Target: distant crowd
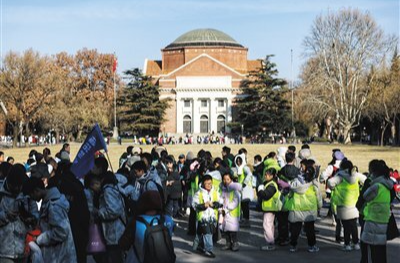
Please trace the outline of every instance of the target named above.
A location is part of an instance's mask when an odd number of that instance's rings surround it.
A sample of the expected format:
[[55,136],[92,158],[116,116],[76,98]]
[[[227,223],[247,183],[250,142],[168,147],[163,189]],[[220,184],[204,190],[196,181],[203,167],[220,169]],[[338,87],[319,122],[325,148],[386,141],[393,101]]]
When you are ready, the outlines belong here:
[[[298,152],[295,146],[279,147],[276,152],[256,154],[253,160],[248,160],[246,148],[242,148],[234,154],[228,146],[222,147],[221,156],[214,156],[205,149],[195,153],[189,151],[176,157],[169,154],[167,148],[158,142],[151,152],[144,152],[139,146],[129,146],[119,159],[119,169],[115,172],[111,171],[107,159],[102,152],[96,152],[92,169],[82,178],[78,178],[71,172],[70,147],[67,143],[54,156],[47,147],[41,152],[31,150],[24,164],[14,163],[13,159],[0,152],[0,262],[50,262],[86,262],[90,255],[96,263],[115,262],[176,262],[172,238],[176,218],[188,220],[188,237],[193,237],[192,250],[209,258],[215,258],[215,242],[222,240],[220,249],[240,253],[240,238],[238,234],[240,228],[251,228],[250,213],[263,213],[262,225],[265,243],[260,245],[261,251],[271,251],[285,246],[290,254],[303,249],[315,254],[320,250],[316,237],[315,221],[324,213],[331,217],[335,230],[335,241],[341,244],[343,252],[360,251],[360,262],[386,263],[386,241],[397,237],[399,233],[390,207],[395,198],[400,199],[400,176],[395,168],[389,168],[383,160],[371,160],[367,171],[363,174],[340,149],[332,149],[332,162],[322,167],[308,145],[303,145]],[[307,235],[307,248],[298,245],[298,237],[302,231]],[[250,210],[250,203],[256,204],[256,212]],[[357,233],[360,224],[362,233]]]

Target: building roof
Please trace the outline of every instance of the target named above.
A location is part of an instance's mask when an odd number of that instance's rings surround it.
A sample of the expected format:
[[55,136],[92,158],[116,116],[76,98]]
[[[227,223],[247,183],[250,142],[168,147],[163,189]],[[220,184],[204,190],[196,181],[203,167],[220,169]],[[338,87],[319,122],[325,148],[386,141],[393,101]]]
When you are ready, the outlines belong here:
[[221,31],[213,29],[195,29],[184,34],[180,36],[174,41],[165,48],[166,49],[179,47],[194,46],[221,46],[244,47],[231,37],[225,33]]
[[146,70],[145,68],[146,75],[151,76],[157,76],[161,75],[162,71],[162,61],[156,60],[149,60],[147,61]]

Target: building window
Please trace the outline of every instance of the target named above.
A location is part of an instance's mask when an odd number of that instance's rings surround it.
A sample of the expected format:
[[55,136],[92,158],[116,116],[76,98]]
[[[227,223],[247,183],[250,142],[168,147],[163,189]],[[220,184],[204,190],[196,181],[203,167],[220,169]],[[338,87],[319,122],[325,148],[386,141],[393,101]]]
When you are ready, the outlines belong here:
[[192,125],[192,121],[190,116],[186,115],[185,115],[183,119],[183,133],[191,133],[192,131],[191,129]]
[[200,133],[208,133],[208,117],[206,115],[202,115],[200,119]]
[[220,133],[220,132],[225,133],[225,117],[223,115],[219,115],[217,119],[217,132]]
[[190,107],[190,100],[184,100],[184,107],[187,107],[185,108]]
[[201,100],[201,107],[207,107],[207,100]]
[[218,107],[224,107],[225,105],[223,104],[225,104],[223,99],[219,99],[218,102]]

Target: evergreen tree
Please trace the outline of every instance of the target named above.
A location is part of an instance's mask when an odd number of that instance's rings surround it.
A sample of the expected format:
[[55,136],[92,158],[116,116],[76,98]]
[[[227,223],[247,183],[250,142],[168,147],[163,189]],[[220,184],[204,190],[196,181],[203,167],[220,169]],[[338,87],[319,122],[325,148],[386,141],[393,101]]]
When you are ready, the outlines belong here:
[[239,96],[236,102],[237,112],[237,122],[241,123],[245,128],[246,132],[250,132],[251,134],[260,133],[264,131],[278,133],[283,132],[285,128],[290,128],[289,108],[287,102],[284,97],[284,95],[287,90],[284,86],[287,84],[285,80],[275,77],[279,74],[276,68],[276,64],[271,62],[270,59],[273,56],[268,54],[262,62],[262,67],[256,71],[250,72],[248,77],[242,81],[240,88],[243,96]]
[[121,97],[118,102],[119,108],[119,117],[120,127],[122,131],[132,131],[136,134],[141,135],[149,135],[153,136],[158,134],[160,126],[164,118],[165,112],[168,106],[168,100],[164,100],[160,101],[159,96],[159,87],[153,83],[152,77],[143,75],[140,69],[137,68],[125,71],[124,73],[129,82],[125,88]]

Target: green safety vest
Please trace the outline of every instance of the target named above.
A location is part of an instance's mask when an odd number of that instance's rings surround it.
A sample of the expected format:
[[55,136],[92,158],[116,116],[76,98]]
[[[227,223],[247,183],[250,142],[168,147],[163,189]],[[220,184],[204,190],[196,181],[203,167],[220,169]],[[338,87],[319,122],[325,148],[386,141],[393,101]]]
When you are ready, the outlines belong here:
[[238,177],[238,183],[243,184],[243,183],[245,179],[244,168],[243,171]]
[[262,203],[262,211],[268,212],[273,211],[279,211],[278,205],[277,203],[279,200],[280,196],[280,192],[278,189],[278,187],[275,181],[270,181],[272,182],[268,182],[265,186],[265,190],[271,184],[275,187],[276,191],[274,195],[268,200],[263,200]]
[[[229,213],[232,217],[239,218],[240,216],[241,210],[240,205],[240,201],[239,199],[238,206],[229,212]],[[234,198],[235,195],[235,191],[231,191],[229,194],[229,202],[232,202]]]
[[284,206],[290,211],[317,211],[318,209],[317,198],[315,190],[313,186],[314,185],[311,185],[304,194],[294,193],[293,194],[292,198],[291,198],[286,202],[289,203]]
[[[218,195],[217,191],[214,190],[212,193],[212,202],[216,202],[220,200],[218,200]],[[198,211],[197,214],[197,221],[202,221],[202,219],[204,211]],[[199,204],[204,204],[203,194],[201,190],[200,189],[199,196]],[[218,208],[214,208],[215,218],[217,221],[218,219]]]
[[351,207],[355,207],[356,204],[360,193],[358,181],[352,184],[349,183],[343,178],[342,182],[336,186],[334,197],[334,201],[335,205],[340,206]]
[[192,196],[193,197],[198,190],[199,188],[199,177],[200,176],[196,175],[195,180],[191,182],[191,187],[189,192],[189,196]]
[[212,181],[214,189],[218,192],[220,192],[220,187],[221,181],[219,180],[214,179],[216,178],[212,178]]
[[367,203],[363,211],[365,221],[372,221],[372,222],[385,224],[389,222],[390,214],[391,216],[390,207],[390,190],[380,183],[378,183],[378,193],[376,197],[372,200],[368,202]]

